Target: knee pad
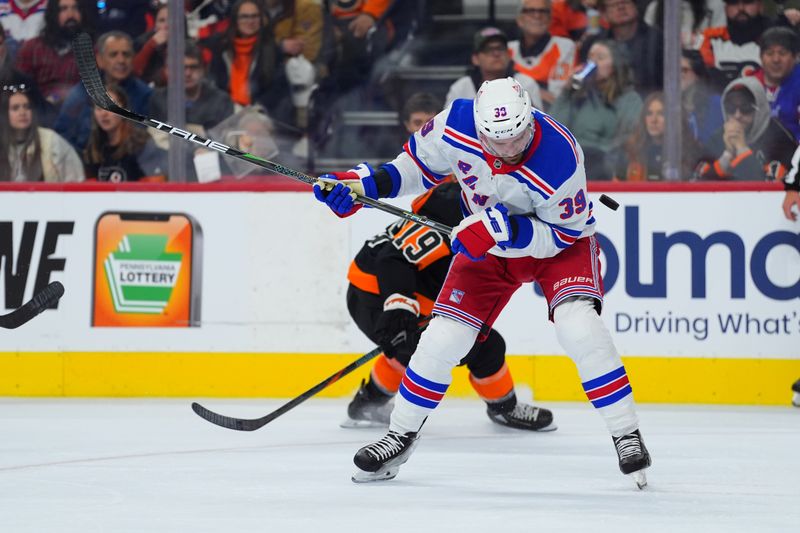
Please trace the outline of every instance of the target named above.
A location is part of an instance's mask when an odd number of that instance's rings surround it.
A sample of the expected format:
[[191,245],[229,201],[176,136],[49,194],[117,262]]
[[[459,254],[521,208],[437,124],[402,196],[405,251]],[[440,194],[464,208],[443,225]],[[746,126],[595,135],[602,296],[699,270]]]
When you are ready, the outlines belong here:
[[453,367],[457,366],[461,359],[467,355],[475,343],[478,332],[467,326],[449,318],[436,315],[422,334],[416,351],[411,360],[411,366],[416,367],[415,361],[421,358],[433,358],[446,363]]
[[495,375],[503,366],[505,362],[506,345],[504,339],[496,330],[491,329],[485,341],[476,343],[462,363],[466,364],[472,376],[480,379],[489,377]]
[[605,352],[618,358],[618,356],[609,332],[599,315],[597,314],[593,300],[588,298],[573,298],[560,303],[553,312],[553,316],[556,333],[559,342],[569,356],[579,364],[582,359],[593,352]]

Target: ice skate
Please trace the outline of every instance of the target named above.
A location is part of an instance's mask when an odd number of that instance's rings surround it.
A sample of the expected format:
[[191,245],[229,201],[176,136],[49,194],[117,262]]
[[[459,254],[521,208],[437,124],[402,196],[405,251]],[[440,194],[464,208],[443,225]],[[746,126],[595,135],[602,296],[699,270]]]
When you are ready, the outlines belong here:
[[553,416],[552,412],[546,409],[523,403],[517,402],[513,409],[504,412],[488,404],[487,411],[488,417],[495,423],[512,428],[525,430],[546,432],[556,430],[557,426],[553,421]]
[[797,407],[800,407],[800,378],[793,384],[792,389],[793,393],[792,404]]
[[352,481],[356,483],[391,480],[398,474],[400,466],[407,461],[417,444],[418,440],[418,433],[412,432],[403,434],[394,431],[390,432],[377,442],[361,448],[354,457],[354,462],[358,469],[352,476]]
[[644,470],[651,465],[651,458],[638,429],[633,432],[619,437],[612,437],[619,459],[619,468],[623,474],[631,476],[639,489],[642,489],[648,484]]
[[348,418],[339,425],[343,428],[363,428],[388,427],[391,413],[394,405],[393,397],[382,393],[372,384],[362,380],[362,384],[353,399],[348,406]]

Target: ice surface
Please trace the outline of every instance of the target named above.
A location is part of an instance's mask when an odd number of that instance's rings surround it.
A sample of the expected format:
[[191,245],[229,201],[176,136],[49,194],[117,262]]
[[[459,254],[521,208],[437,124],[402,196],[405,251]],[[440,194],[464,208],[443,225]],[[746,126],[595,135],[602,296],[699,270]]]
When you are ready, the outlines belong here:
[[[0,404],[0,531],[5,533],[180,532],[354,532],[621,531],[663,532],[690,531],[797,531],[800,515],[797,497],[800,480],[800,408],[640,406],[643,435],[653,457],[646,491],[637,491],[632,480],[619,473],[612,442],[600,420],[587,404],[542,404],[554,410],[559,429],[548,434],[527,433],[491,424],[478,401],[446,401],[428,421],[419,447],[394,481],[357,486],[350,481],[353,454],[360,446],[384,434],[380,429],[339,429],[347,403],[343,400],[312,400],[252,434],[214,427],[192,413],[189,400],[37,400],[1,399]],[[280,406],[281,400],[245,401],[205,400],[202,404],[223,414],[258,417]]]

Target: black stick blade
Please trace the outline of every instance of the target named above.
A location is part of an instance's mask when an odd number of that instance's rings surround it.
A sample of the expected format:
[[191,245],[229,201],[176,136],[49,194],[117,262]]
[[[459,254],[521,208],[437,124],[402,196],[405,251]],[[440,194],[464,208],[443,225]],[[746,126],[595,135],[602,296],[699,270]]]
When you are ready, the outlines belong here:
[[243,419],[221,415],[209,410],[197,403],[192,403],[192,409],[200,417],[216,425],[229,429],[241,431],[252,431],[257,430],[306,401],[321,391],[377,356],[383,352],[382,348],[376,347],[337,372],[275,410],[257,419]]
[[64,293],[64,286],[58,281],[52,282],[21,307],[10,313],[0,317],[0,327],[8,329],[15,329],[26,323],[59,300]]
[[253,431],[258,429],[263,426],[262,419],[243,419],[221,415],[210,410],[195,402],[191,405],[193,411],[199,416],[207,421],[224,428],[241,431]]
[[94,104],[103,109],[110,111],[139,122],[145,122],[146,118],[119,106],[109,95],[102,80],[95,58],[95,54],[92,40],[88,33],[80,32],[72,39],[72,47],[81,80],[90,97]]

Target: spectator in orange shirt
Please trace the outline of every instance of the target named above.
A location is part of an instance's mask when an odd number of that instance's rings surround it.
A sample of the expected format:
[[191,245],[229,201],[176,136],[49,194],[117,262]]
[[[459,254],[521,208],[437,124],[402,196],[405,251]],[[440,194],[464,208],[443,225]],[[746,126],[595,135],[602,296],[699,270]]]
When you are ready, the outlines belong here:
[[216,50],[210,66],[210,73],[218,87],[228,92],[236,105],[245,106],[253,104],[262,104],[273,118],[288,122],[292,120],[293,109],[289,101],[289,89],[282,60],[282,55],[275,44],[271,31],[265,24],[266,18],[263,5],[259,0],[238,0],[234,5],[231,12],[231,23],[226,33],[216,44]]
[[553,0],[552,7],[552,13],[549,30],[552,35],[569,38],[579,43],[586,35],[594,35],[600,32],[601,28],[607,28],[607,23],[602,18],[597,8],[598,0]]

